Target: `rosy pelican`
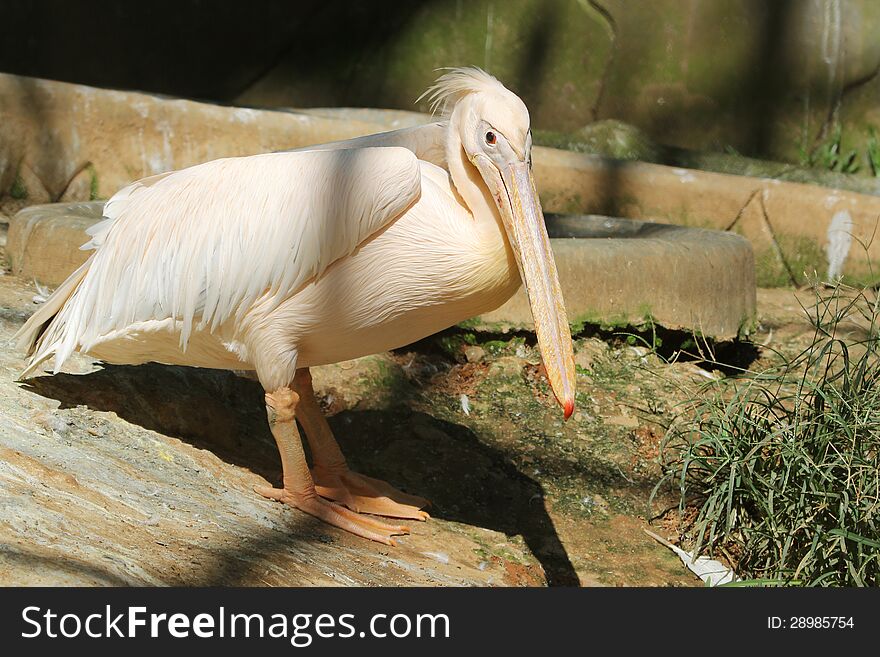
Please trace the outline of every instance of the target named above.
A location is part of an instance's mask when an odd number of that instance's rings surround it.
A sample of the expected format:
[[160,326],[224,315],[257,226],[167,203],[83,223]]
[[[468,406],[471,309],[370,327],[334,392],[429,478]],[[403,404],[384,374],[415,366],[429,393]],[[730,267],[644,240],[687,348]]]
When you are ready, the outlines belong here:
[[[503,304],[524,282],[529,298],[539,345],[552,390],[568,418],[574,410],[575,376],[571,340],[555,265],[531,171],[531,137],[528,111],[522,101],[493,77],[476,68],[451,69],[427,92],[446,120],[429,126],[293,151],[217,160],[140,180],[116,193],[104,206],[104,220],[90,229],[92,257],[67,279],[19,331],[19,345],[31,355],[23,378],[53,356],[55,374],[74,350],[116,364],[160,363],[252,371],[264,387],[269,423],[282,459],[283,487],[258,486],[256,491],[360,536],[393,545],[392,536],[410,531],[373,516],[425,520],[425,500],[350,470],[315,399],[309,369],[399,347]],[[296,420],[304,430],[313,456],[312,468],[307,465]]]

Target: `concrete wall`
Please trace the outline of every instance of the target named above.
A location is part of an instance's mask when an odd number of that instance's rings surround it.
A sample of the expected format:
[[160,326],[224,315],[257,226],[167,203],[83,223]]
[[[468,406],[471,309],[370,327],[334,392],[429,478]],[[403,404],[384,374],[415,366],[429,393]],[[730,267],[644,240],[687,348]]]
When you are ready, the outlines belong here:
[[6,0],[2,19],[8,28],[0,45],[0,71],[127,89],[137,89],[239,104],[299,106],[339,105],[416,109],[414,101],[443,66],[471,64],[487,68],[524,97],[537,128],[570,131],[597,119],[616,118],[632,123],[663,143],[699,149],[733,149],[746,154],[794,161],[834,140],[837,127],[842,125],[843,150],[855,149],[864,169],[869,125],[880,124],[880,39],[880,4],[872,0],[686,0],[470,0],[427,1],[371,0],[354,3],[337,0],[254,1],[246,3],[206,3],[190,0],[120,3],[109,0],[55,4],[44,0]]

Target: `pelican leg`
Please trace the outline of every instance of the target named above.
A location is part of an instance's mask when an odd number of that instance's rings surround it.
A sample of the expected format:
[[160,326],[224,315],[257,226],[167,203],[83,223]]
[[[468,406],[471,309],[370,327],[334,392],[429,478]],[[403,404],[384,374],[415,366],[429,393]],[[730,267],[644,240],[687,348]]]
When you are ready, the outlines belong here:
[[318,495],[306,461],[300,437],[297,430],[295,414],[299,400],[298,394],[287,387],[266,395],[267,412],[271,429],[279,449],[283,471],[283,488],[279,489],[268,486],[255,486],[254,490],[263,496],[286,503],[328,523],[362,537],[392,546],[396,544],[391,536],[409,533],[409,528],[399,525],[390,525],[373,518],[361,515],[344,507],[328,501]]
[[293,387],[300,398],[297,418],[303,427],[313,456],[314,464],[311,472],[318,494],[338,502],[357,512],[407,519],[426,520],[430,515],[420,509],[430,504],[426,499],[399,491],[386,482],[354,472],[348,468],[346,461],[316,400],[309,369],[303,368],[296,371]]

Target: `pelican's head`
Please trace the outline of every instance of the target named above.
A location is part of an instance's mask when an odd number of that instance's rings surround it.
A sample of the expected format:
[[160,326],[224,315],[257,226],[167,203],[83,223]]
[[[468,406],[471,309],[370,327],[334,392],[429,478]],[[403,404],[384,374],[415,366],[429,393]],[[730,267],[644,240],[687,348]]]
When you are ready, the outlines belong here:
[[490,75],[477,68],[457,68],[445,73],[429,91],[435,109],[441,105],[449,116],[450,128],[458,134],[464,155],[474,167],[498,209],[528,295],[539,345],[551,386],[558,401],[563,407],[566,420],[574,412],[575,374],[572,344],[556,268],[531,170],[531,138],[529,114],[522,100]]

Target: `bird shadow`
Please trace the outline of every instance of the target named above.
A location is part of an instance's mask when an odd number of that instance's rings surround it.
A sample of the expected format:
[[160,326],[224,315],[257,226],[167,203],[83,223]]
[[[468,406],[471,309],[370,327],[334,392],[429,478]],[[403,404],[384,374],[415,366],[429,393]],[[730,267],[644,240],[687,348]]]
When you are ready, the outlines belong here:
[[[501,451],[483,443],[471,429],[421,413],[402,405],[380,410],[345,410],[327,419],[353,469],[386,480],[401,489],[430,499],[432,517],[498,531],[510,536],[520,535],[541,566],[548,585],[578,585],[578,578],[547,511],[542,486],[523,472]],[[247,469],[273,482],[280,482],[280,459],[266,420],[262,388],[255,382],[225,371],[149,364],[137,366],[104,365],[103,369],[84,375],[61,374],[32,379],[23,384],[31,392],[60,401],[62,409],[84,405],[95,411],[112,411],[125,420],[213,452],[224,461]]]

